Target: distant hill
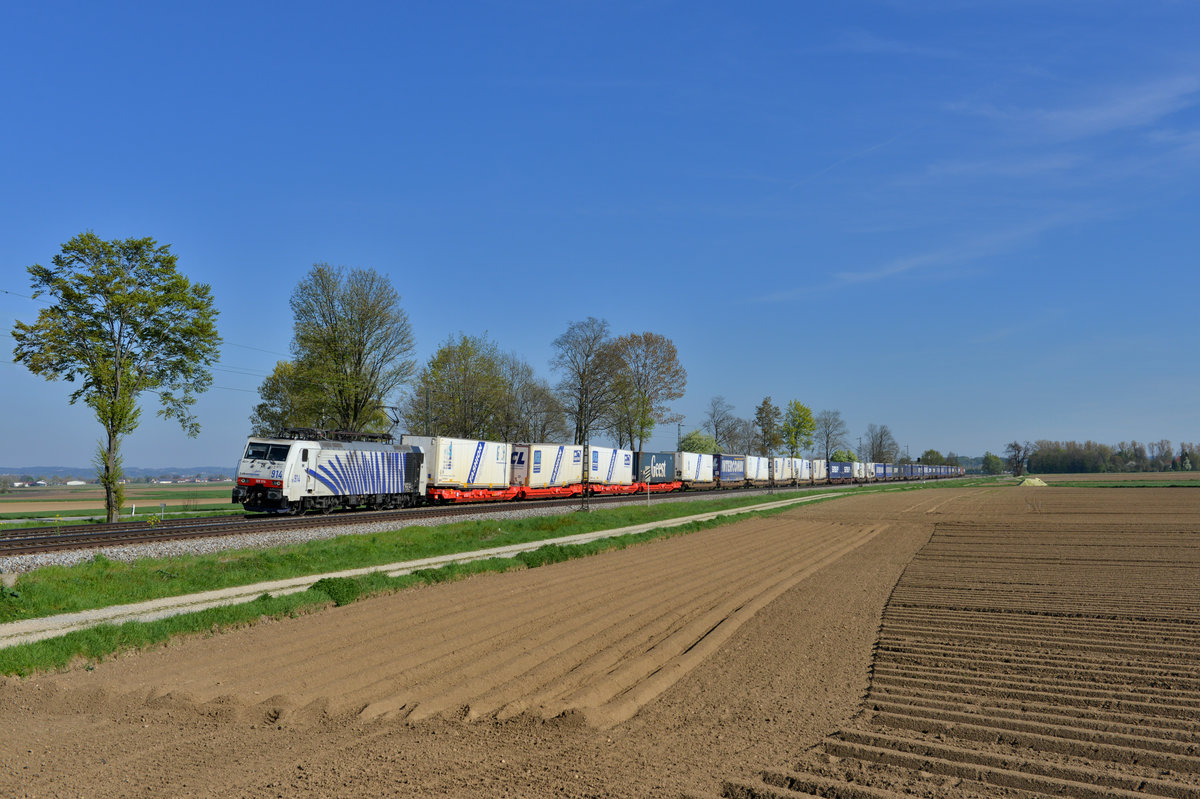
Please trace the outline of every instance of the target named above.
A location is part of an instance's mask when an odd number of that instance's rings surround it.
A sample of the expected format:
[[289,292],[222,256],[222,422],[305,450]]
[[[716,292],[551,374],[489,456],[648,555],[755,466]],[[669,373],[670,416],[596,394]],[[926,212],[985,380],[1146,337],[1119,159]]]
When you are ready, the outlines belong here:
[[[206,477],[233,477],[235,469],[231,466],[219,467],[207,466],[146,468],[125,466],[124,470],[125,476],[131,479],[147,477],[169,477],[173,476],[192,477],[199,475]],[[32,466],[13,467],[0,465],[0,475],[28,475],[38,478],[75,478],[89,480],[96,478],[96,471],[94,467]]]

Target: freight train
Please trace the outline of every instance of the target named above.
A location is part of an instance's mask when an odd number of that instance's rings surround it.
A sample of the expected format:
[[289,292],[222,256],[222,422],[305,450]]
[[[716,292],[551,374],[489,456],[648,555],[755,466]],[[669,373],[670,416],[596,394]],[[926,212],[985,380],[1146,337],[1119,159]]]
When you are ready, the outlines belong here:
[[681,452],[639,452],[602,446],[581,445],[538,443],[507,443],[444,437],[403,435],[397,444],[391,436],[354,434],[299,428],[284,430],[274,437],[250,437],[237,467],[232,500],[251,512],[286,513],[329,512],[335,509],[388,509],[423,504],[517,500],[588,495],[654,493],[693,490],[936,479],[963,476],[962,467],[911,464],[828,462],[817,459]]

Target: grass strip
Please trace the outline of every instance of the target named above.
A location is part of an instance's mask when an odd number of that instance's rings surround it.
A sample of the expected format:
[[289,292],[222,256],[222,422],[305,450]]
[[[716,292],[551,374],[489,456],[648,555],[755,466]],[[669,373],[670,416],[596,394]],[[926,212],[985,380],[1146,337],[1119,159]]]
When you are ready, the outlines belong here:
[[[180,636],[195,635],[209,636],[266,620],[293,618],[329,607],[345,605],[366,598],[398,592],[418,584],[449,582],[485,573],[537,567],[624,548],[649,541],[683,535],[752,518],[763,518],[794,509],[794,506],[757,511],[751,509],[742,514],[575,545],[552,544],[508,558],[497,558],[416,571],[392,578],[380,571],[354,578],[327,578],[318,581],[306,591],[275,597],[265,594],[251,602],[214,608],[153,621],[100,625],[49,639],[0,649],[0,674],[22,676],[67,668],[83,662],[87,668],[113,654],[156,646]],[[812,502],[817,503],[838,497],[826,497]]]

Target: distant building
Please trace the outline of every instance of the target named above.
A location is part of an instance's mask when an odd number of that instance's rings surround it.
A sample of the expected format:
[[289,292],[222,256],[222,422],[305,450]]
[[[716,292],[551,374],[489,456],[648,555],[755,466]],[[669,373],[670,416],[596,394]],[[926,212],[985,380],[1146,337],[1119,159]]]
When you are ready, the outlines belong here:
[[67,486],[83,486],[88,484],[84,481],[78,480],[73,480],[65,482]]

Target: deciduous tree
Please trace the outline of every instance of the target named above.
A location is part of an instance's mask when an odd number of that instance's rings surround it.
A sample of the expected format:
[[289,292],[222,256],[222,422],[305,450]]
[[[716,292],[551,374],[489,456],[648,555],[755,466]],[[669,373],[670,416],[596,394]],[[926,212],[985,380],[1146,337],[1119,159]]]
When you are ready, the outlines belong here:
[[1014,476],[1021,476],[1024,472],[1026,464],[1033,450],[1031,444],[1027,441],[1023,444],[1017,441],[1013,441],[1006,446],[1005,451],[1009,468]]
[[496,344],[485,336],[471,336],[461,333],[443,343],[418,375],[415,385],[402,407],[402,416],[409,430],[431,431],[424,434],[487,440],[505,439],[505,425],[512,400],[509,383],[505,378],[502,357]]
[[1003,460],[998,456],[989,451],[984,454],[982,461],[982,469],[985,474],[994,475],[998,475],[1003,473],[1005,464]]
[[868,425],[864,437],[866,445],[864,454],[868,462],[881,463],[895,463],[899,453],[899,447],[887,425],[877,425],[873,423]]
[[782,419],[782,413],[767,395],[756,409],[754,421],[754,431],[753,448],[759,456],[772,456],[783,442],[781,427]]
[[648,331],[618,337],[611,345],[612,354],[615,359],[615,370],[612,398],[609,408],[610,425],[616,433],[619,442],[628,442],[630,446],[640,452],[656,425],[675,421],[668,406],[670,402],[684,396],[688,374],[679,361],[676,347],[670,338]]
[[575,429],[575,444],[582,444],[587,441],[594,427],[609,411],[615,386],[618,362],[613,351],[608,322],[594,317],[571,323],[566,331],[554,340],[553,345],[555,352],[550,362],[553,369],[561,375],[557,387],[558,395]]
[[794,399],[789,402],[785,411],[782,426],[783,444],[787,455],[794,458],[800,456],[802,452],[809,450],[813,444],[813,438],[816,428],[816,423],[810,408],[798,400]]
[[839,411],[833,410],[822,410],[815,418],[815,428],[814,439],[818,452],[823,454],[825,460],[830,460],[834,451],[847,444],[848,428]]
[[301,389],[320,402],[328,425],[342,430],[381,432],[391,426],[382,408],[394,404],[395,395],[414,374],[414,343],[411,325],[400,303],[400,296],[387,278],[372,269],[346,269],[318,262],[294,290],[290,301],[294,319],[293,353]]
[[72,404],[82,399],[95,413],[106,434],[94,460],[105,491],[106,516],[110,522],[118,520],[123,497],[120,439],[136,429],[140,416],[139,397],[148,392],[157,395],[161,416],[178,421],[189,436],[198,435],[199,425],[191,411],[197,396],[211,385],[211,367],[218,356],[220,338],[215,327],[216,313],[208,284],[193,284],[177,270],[177,256],[151,238],[104,241],[90,231],[68,241],[49,267],[36,264],[28,268],[35,298],[48,294],[53,300],[32,325],[17,321],[12,334],[15,341],[14,360],[48,381],[63,379],[81,384],[68,397]]
[[716,454],[720,452],[717,442],[713,437],[698,430],[694,430],[684,435],[681,439],[679,444],[681,451],[708,454]]
[[705,422],[706,428],[719,447],[724,447],[728,446],[729,429],[736,423],[737,419],[733,414],[734,407],[722,396],[718,395],[712,398],[706,413]]

